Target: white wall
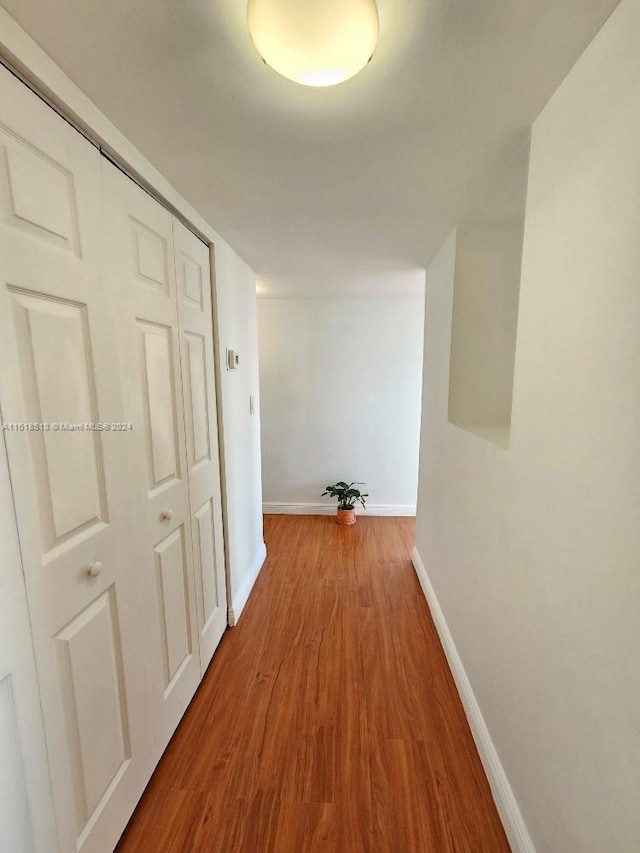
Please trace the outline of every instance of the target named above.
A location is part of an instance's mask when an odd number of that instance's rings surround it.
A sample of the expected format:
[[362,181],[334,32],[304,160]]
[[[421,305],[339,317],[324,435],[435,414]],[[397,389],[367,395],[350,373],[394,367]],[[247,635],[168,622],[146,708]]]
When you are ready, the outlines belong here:
[[454,274],[455,234],[449,239],[428,269],[424,396],[418,512],[417,550],[428,572],[500,758],[539,853],[632,853],[640,845],[640,666],[640,216],[640,2],[623,0],[539,117],[533,128],[519,313],[510,450],[506,451],[448,423],[447,408]]
[[[234,625],[239,617],[266,556],[262,525],[258,354],[255,281],[254,272],[221,240],[216,246],[215,256],[216,264],[217,341],[219,353],[222,412],[222,438],[224,450],[224,476],[227,512],[225,532],[229,566],[230,610],[230,623]],[[229,372],[225,367],[225,352],[228,347],[239,354],[239,367]],[[255,397],[255,413],[250,413],[250,395]]]
[[335,502],[319,497],[327,484],[343,479],[365,481],[372,513],[411,514],[415,511],[417,480],[423,336],[423,296],[352,298],[259,299],[258,303],[262,421],[263,493],[266,511],[318,511],[320,503],[332,508]]

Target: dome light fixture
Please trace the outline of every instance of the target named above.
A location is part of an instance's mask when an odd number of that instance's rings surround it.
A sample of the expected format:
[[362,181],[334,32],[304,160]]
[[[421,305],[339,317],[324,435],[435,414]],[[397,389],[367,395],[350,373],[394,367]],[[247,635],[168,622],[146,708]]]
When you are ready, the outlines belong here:
[[370,60],[378,40],[379,26],[378,12],[375,0],[248,0],[247,15],[249,31],[254,45],[266,64],[288,79],[300,84],[313,87],[329,87],[343,82],[354,76],[366,66]]

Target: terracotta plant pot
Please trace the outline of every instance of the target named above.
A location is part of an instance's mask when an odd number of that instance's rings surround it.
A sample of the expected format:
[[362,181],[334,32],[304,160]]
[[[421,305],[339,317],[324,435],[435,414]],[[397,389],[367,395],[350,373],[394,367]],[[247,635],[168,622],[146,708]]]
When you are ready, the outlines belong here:
[[355,524],[356,520],[356,514],[355,509],[337,509],[337,515],[336,520],[338,524],[347,525],[351,525]]

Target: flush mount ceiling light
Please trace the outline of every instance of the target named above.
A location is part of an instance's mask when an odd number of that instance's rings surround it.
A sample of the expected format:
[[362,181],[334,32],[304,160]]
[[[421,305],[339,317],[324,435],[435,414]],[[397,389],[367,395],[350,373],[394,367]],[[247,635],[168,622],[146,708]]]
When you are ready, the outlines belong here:
[[321,87],[332,86],[345,81],[357,74],[370,60],[377,42],[379,29],[378,13],[375,0],[249,0],[247,13],[249,31],[254,44],[266,64],[288,79],[306,86]]

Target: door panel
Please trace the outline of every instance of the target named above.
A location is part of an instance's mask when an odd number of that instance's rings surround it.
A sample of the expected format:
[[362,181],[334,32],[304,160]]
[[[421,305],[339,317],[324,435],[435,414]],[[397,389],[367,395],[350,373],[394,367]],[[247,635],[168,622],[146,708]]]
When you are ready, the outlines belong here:
[[[140,656],[140,593],[129,549],[128,470],[126,460],[131,433],[85,430],[84,423],[124,422],[119,372],[113,369],[116,301],[101,279],[102,244],[100,153],[4,69],[0,69],[0,290],[0,396],[13,489],[31,617],[60,846],[61,850],[112,850],[150,773],[144,709],[148,707],[144,658]],[[50,430],[11,430],[11,423],[51,424]],[[81,424],[77,430],[55,429],[60,424]],[[50,836],[48,850],[56,846]]]
[[219,597],[219,586],[217,580],[221,567],[216,564],[216,554],[215,529],[213,499],[209,499],[204,505],[195,511],[194,547],[200,582],[200,593],[198,597],[199,623],[203,632],[208,631],[210,623],[221,603]]
[[203,296],[203,270],[199,263],[193,260],[181,250],[179,254],[179,262],[182,266],[181,275],[183,283],[183,296],[195,303],[198,309],[202,311],[204,307]]
[[190,456],[195,466],[201,462],[211,460],[210,449],[208,400],[207,390],[209,386],[209,379],[207,375],[206,354],[205,348],[206,344],[204,336],[187,332],[184,336],[186,351],[187,399],[190,410]]
[[133,268],[136,281],[160,291],[169,298],[171,297],[171,281],[169,275],[168,255],[169,251],[166,235],[157,232],[151,227],[131,216],[130,219],[134,250],[133,254],[134,262]]
[[181,353],[187,450],[189,494],[192,523],[196,586],[197,612],[201,665],[204,672],[227,626],[227,617],[219,461],[217,436],[210,264],[208,248],[180,223],[174,220],[174,235],[181,336]]
[[11,131],[7,126],[0,123],[0,144],[3,150],[5,166],[2,218],[5,222],[45,242],[80,255],[80,245],[76,197],[72,173],[31,144]]
[[75,795],[80,802],[79,832],[82,830],[118,774],[131,756],[127,721],[122,702],[123,665],[116,610],[114,587],[105,591],[56,636],[61,689],[66,701],[65,714],[73,750],[82,768],[75,781],[81,784]]
[[[64,423],[82,424],[96,422],[98,418],[93,403],[97,398],[94,373],[90,361],[86,306],[9,287],[21,371],[25,413],[29,422]],[[44,548],[48,551],[62,541],[106,520],[106,502],[104,476],[99,435],[94,432],[48,431],[39,433],[40,447],[35,452],[38,466],[37,479],[43,486],[39,499],[42,529],[45,534]]]
[[177,410],[173,380],[174,374],[172,328],[137,320],[140,333],[140,386],[142,394],[147,449],[150,492],[172,479],[179,479],[179,439],[177,427]]
[[184,533],[181,525],[154,548],[157,570],[157,584],[163,643],[165,680],[165,694],[173,688],[177,675],[192,655],[191,638],[191,622],[189,610],[189,597]]
[[172,216],[135,184],[105,160],[103,168],[109,238],[106,254],[109,287],[117,296],[120,306],[118,341],[128,420],[133,421],[131,468],[131,494],[135,532],[136,563],[140,568],[144,589],[147,656],[152,687],[151,703],[158,713],[148,722],[154,736],[154,757],[158,760],[201,680],[197,632],[182,391],[172,225]]

